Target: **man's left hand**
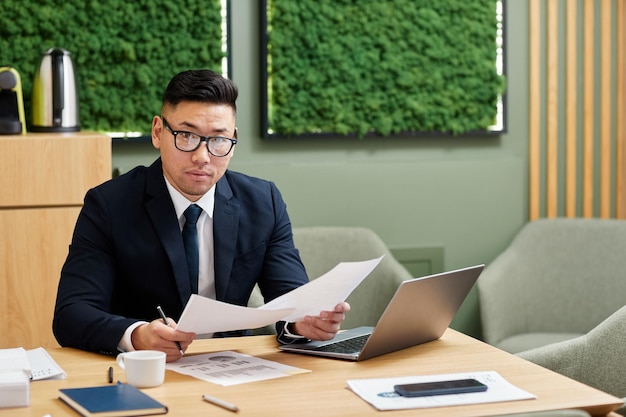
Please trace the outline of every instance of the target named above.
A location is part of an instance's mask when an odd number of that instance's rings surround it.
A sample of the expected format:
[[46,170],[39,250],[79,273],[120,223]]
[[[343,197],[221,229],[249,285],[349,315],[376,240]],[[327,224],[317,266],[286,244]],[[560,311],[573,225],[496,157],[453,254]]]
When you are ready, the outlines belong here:
[[333,311],[322,311],[319,316],[305,316],[303,321],[295,322],[293,326],[296,333],[311,340],[329,340],[335,337],[340,328],[341,323],[345,320],[345,314],[350,310],[350,306],[347,302],[343,302],[336,305]]

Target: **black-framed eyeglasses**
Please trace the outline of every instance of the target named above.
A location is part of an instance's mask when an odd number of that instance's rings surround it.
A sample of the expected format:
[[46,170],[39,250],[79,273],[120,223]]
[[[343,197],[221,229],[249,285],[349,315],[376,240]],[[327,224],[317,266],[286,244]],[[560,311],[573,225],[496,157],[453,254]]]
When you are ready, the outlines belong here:
[[207,149],[210,154],[217,157],[222,157],[228,155],[237,142],[237,139],[230,138],[219,136],[204,136],[191,132],[178,130],[176,131],[171,128],[164,117],[161,116],[164,126],[174,137],[174,144],[177,149],[184,152],[192,152],[198,149],[202,142],[206,142]]

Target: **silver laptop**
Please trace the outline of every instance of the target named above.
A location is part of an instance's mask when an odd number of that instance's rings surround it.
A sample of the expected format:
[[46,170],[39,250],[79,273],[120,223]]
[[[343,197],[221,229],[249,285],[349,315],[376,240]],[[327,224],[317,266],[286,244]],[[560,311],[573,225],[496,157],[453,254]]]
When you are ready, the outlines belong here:
[[485,266],[483,264],[471,267],[404,281],[400,285],[374,328],[367,326],[360,327],[338,333],[336,337],[329,341],[313,341],[305,343],[293,343],[280,346],[279,349],[288,352],[307,354],[355,361],[359,361],[427,342],[440,338],[446,330]]

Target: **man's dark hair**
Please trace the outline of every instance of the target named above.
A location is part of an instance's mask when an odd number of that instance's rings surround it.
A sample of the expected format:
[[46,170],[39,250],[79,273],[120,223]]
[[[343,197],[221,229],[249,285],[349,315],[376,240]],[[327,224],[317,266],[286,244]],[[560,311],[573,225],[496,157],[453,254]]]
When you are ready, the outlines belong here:
[[236,111],[236,101],[238,94],[238,88],[233,82],[210,70],[188,70],[179,73],[172,78],[165,91],[163,98],[163,105],[176,105],[183,101],[191,101],[218,104],[224,104],[230,106]]

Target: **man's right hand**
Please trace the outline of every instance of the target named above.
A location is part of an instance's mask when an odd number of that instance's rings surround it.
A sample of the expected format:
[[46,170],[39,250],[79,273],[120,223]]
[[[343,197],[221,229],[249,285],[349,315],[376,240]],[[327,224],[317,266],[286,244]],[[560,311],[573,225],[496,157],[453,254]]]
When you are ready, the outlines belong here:
[[176,343],[177,341],[184,353],[196,336],[195,333],[189,333],[176,330],[176,322],[169,318],[168,321],[172,327],[167,326],[161,319],[156,319],[149,323],[141,325],[134,329],[131,335],[131,340],[133,347],[137,350],[157,350],[166,352],[166,362],[172,362],[181,358],[181,354]]

